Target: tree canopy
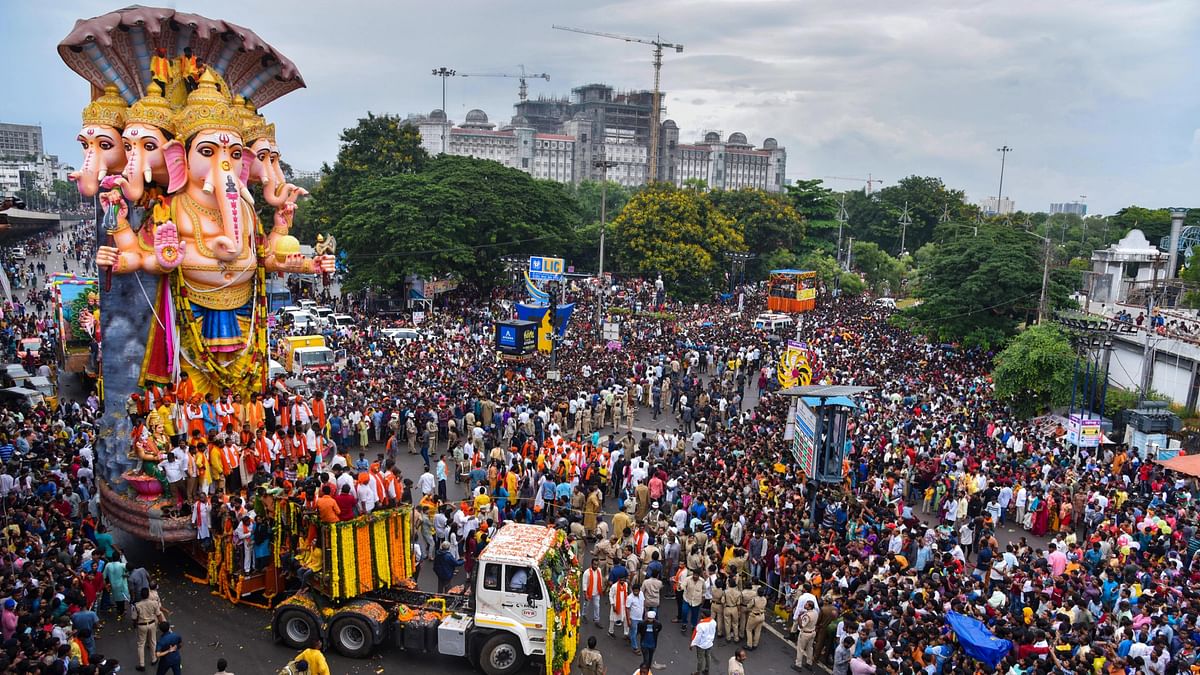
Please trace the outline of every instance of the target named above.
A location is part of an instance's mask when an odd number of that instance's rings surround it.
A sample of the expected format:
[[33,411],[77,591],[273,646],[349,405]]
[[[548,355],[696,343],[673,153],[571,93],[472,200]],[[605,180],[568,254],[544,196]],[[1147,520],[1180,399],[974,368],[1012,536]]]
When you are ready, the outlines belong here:
[[650,276],[661,273],[669,292],[681,297],[699,298],[722,286],[725,253],[745,250],[745,242],[734,221],[712,205],[705,193],[656,183],[636,193],[613,222],[613,231],[618,259],[625,271]]
[[1051,407],[1067,404],[1070,399],[1076,356],[1067,336],[1054,324],[1049,323],[1028,328],[1017,335],[1005,349],[998,354],[994,362],[993,379],[997,398],[1010,404],[1018,415],[1028,417]]
[[[1015,332],[1020,323],[1032,320],[1036,313],[1040,296],[1043,264],[1043,242],[1027,232],[998,224],[986,223],[979,227],[979,236],[964,236],[946,241],[923,253],[928,262],[919,269],[917,294],[922,300],[921,304],[906,311],[903,315],[914,322],[915,328],[944,341],[959,341],[968,346],[996,348]],[[1053,274],[1048,289],[1049,303],[1052,308],[1065,304],[1072,287],[1067,270]]]
[[777,250],[790,251],[799,247],[805,235],[805,221],[787,197],[757,189],[746,188],[732,191],[715,191],[708,193],[708,199],[720,212],[732,220],[741,232],[747,251],[757,256],[750,263],[748,271],[751,278],[762,278],[770,268],[766,263],[767,258]]

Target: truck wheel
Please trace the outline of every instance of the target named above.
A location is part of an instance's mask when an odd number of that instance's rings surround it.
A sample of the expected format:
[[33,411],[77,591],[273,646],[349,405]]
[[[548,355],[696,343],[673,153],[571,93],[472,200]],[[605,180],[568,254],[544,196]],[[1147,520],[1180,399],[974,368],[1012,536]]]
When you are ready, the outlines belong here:
[[372,632],[366,621],[356,617],[347,617],[338,621],[333,625],[330,636],[334,646],[338,652],[345,656],[353,658],[363,658],[369,655],[374,645]]
[[520,644],[514,636],[502,633],[493,636],[484,644],[479,657],[479,664],[486,675],[512,675],[523,668],[527,660]]
[[318,635],[318,628],[309,615],[304,612],[296,610],[284,610],[276,621],[277,631],[284,644],[293,649],[305,649],[309,647],[313,637]]

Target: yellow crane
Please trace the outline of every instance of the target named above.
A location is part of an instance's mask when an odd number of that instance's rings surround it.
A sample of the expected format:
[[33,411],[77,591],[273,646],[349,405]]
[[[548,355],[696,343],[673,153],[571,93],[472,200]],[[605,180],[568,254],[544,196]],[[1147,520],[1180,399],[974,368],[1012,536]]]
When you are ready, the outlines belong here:
[[552,25],[555,29],[602,37],[653,46],[654,83],[652,93],[653,99],[650,124],[650,135],[648,153],[648,181],[657,180],[659,125],[661,108],[660,97],[660,73],[664,48],[673,49],[678,53],[682,52],[685,47],[681,44],[676,44],[663,41],[660,36],[656,36],[653,40],[557,25]]
[[520,70],[520,74],[496,73],[457,73],[462,77],[488,77],[511,78],[519,79],[519,100],[523,101],[527,100],[528,87],[527,86],[527,78],[550,80],[550,76],[545,73],[527,74],[524,65],[519,65]]

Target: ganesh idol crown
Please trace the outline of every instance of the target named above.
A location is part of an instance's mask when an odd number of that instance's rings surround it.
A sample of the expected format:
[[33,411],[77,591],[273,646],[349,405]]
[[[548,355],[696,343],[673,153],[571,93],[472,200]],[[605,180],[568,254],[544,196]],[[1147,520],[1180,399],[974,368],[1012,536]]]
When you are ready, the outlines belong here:
[[[103,229],[95,260],[107,287],[113,276],[137,278],[142,298],[148,328],[137,337],[145,349],[122,352],[141,362],[113,364],[105,348],[105,368],[138,368],[137,388],[164,387],[185,398],[228,392],[245,395],[265,388],[268,367],[266,278],[271,274],[333,272],[333,255],[302,256],[298,241],[289,234],[296,201],[305,191],[285,181],[274,127],[256,108],[305,85],[294,65],[250,30],[231,23],[167,9],[134,6],[78,23],[57,50],[67,64],[91,83],[92,99],[83,110],[79,141],[83,150],[82,168],[71,176],[83,196],[96,198]],[[250,187],[257,184],[272,215],[268,224],[259,219]],[[111,311],[102,293],[101,318]],[[106,328],[106,349],[115,336]]]

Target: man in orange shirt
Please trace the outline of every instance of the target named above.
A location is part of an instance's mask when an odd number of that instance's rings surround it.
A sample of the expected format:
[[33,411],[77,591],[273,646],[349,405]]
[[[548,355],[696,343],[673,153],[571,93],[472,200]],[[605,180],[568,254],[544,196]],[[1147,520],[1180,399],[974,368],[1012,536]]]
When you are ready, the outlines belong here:
[[336,501],[331,495],[331,488],[327,485],[322,487],[321,495],[316,501],[316,506],[321,522],[328,523],[338,522],[340,519],[341,510]]

